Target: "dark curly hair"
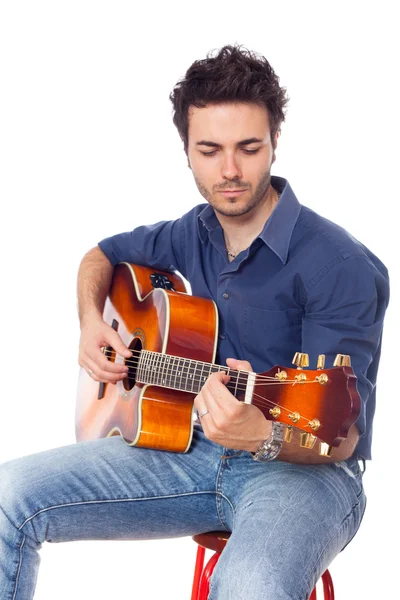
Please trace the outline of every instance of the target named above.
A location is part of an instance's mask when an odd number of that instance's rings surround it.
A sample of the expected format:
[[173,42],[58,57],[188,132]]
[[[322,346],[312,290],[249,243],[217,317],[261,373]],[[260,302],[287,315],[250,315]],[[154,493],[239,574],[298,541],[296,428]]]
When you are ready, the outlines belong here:
[[265,58],[235,44],[234,46],[227,45],[220,49],[217,55],[213,56],[213,50],[208,54],[206,59],[196,61],[190,66],[185,75],[176,85],[170,95],[170,99],[173,105],[173,121],[184,144],[186,154],[188,149],[188,110],[190,106],[203,107],[210,103],[241,102],[252,102],[266,107],[269,115],[271,139],[274,145],[274,138],[285,118],[285,108],[289,100],[285,88],[279,86],[279,78]]

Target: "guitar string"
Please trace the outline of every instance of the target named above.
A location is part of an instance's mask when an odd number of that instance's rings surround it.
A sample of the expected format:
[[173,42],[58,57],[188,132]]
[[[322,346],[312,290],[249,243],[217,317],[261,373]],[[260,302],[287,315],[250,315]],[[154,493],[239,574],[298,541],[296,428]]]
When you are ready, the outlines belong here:
[[[226,366],[219,365],[195,360],[197,359],[188,359],[183,357],[173,356],[151,351],[145,351],[162,357],[169,357],[180,360],[191,361],[207,366],[218,367],[220,371],[229,371],[250,373],[254,374],[254,372],[233,369]],[[272,376],[264,376],[260,374],[255,374],[255,378],[258,380],[266,380],[266,383],[258,383],[255,385],[295,384],[299,383],[297,380],[277,380],[277,378]],[[132,359],[125,359],[125,364],[129,363],[130,366],[138,365],[140,361],[140,357]],[[185,368],[185,365],[171,365],[171,370],[179,368]],[[116,353],[113,351],[104,351],[105,356],[110,356]],[[317,380],[307,380],[301,383],[319,383]],[[146,365],[142,366],[145,370]],[[241,377],[246,380],[245,376]],[[142,351],[135,351],[139,353]],[[268,381],[272,383],[267,383]]]
[[[278,380],[275,378],[267,378],[270,382],[257,382],[256,380],[260,378],[257,374],[254,378],[254,386],[261,385],[263,386],[280,385],[284,384],[293,386],[300,384],[320,383],[315,380],[308,380],[300,382],[297,380]],[[155,372],[154,371],[150,372],[146,369],[146,365],[143,365],[143,370],[149,375],[153,375],[157,377],[161,375],[170,376],[174,371],[174,365],[170,365],[167,369],[163,369]],[[245,385],[245,387],[240,387],[240,385],[235,386],[238,391],[245,391],[247,386],[248,378],[247,376],[248,372],[246,372],[246,376],[238,376],[237,382]],[[200,384],[202,380],[201,376],[196,375],[189,380],[189,371],[182,376],[186,378],[186,385],[188,386],[190,382]],[[234,370],[227,367],[226,368],[220,367],[227,371],[233,370],[236,373],[240,373],[241,371]],[[160,385],[162,382],[153,381],[152,385]],[[182,380],[181,376],[175,374],[175,380],[178,379]],[[139,364],[140,359],[136,360],[136,364]],[[235,385],[234,381],[231,381],[232,385]],[[180,389],[178,386],[178,388],[174,387],[173,389]],[[188,391],[192,391],[196,393],[192,390],[185,390]],[[135,362],[134,360],[129,362]]]
[[[254,396],[260,400],[260,404],[264,405],[268,408],[269,407],[276,407],[284,411],[288,414],[292,412],[291,410],[286,408],[259,394],[255,393],[254,392]],[[261,383],[257,385],[280,385],[284,383],[293,385],[301,383],[295,380],[293,383],[290,381],[278,381],[275,379],[270,383]],[[235,385],[236,390],[245,392],[248,387],[239,387]],[[305,415],[300,415],[298,420],[303,419],[309,422],[312,420],[308,417],[303,416]],[[201,378],[197,379],[193,378],[190,381],[194,383],[201,383]],[[149,382],[148,381],[149,385],[153,385],[157,386],[160,385],[160,382]],[[309,381],[301,382],[302,384],[307,383],[319,383],[316,381],[311,380]],[[177,387],[171,389],[176,389],[182,391],[187,391],[193,393],[197,393],[192,390],[181,390]],[[173,372],[173,366],[172,364],[170,371]],[[165,356],[160,353],[156,353],[161,356]],[[247,376],[243,380],[247,382]],[[229,367],[224,370],[231,370]],[[140,359],[135,362],[139,363]],[[186,360],[192,360],[190,359],[183,359]],[[144,365],[144,371],[146,368]],[[234,372],[240,372],[239,370]],[[190,382],[187,380],[187,384]],[[146,383],[145,381],[140,383]],[[234,385],[234,382],[231,383]]]
[[[284,411],[290,415],[293,411],[274,402],[261,395],[254,392],[253,391],[253,395],[258,399],[260,404],[267,407],[271,406],[275,408],[280,408],[278,409]],[[296,424],[301,420],[303,419],[307,421],[308,424],[311,420],[311,419],[303,415],[299,415],[299,418],[297,422],[296,420]],[[273,410],[272,408],[269,410]]]
[[[221,369],[225,370],[229,367],[206,362],[204,361],[199,361],[195,359],[191,359],[183,357],[176,356],[148,350],[143,351],[151,354],[160,356],[164,358],[167,357],[174,359],[182,360],[187,361],[193,361],[197,363],[209,366],[218,367]],[[110,351],[106,346],[106,350],[104,352],[105,355],[110,354],[108,355],[115,353],[114,349]],[[274,377],[269,376],[265,376],[259,375],[260,377],[271,380],[275,380]],[[135,353],[139,355],[142,353],[142,350],[137,350],[131,349],[131,352]],[[133,360],[129,358],[126,358],[125,361],[127,363]],[[139,358],[140,361],[140,355]]]

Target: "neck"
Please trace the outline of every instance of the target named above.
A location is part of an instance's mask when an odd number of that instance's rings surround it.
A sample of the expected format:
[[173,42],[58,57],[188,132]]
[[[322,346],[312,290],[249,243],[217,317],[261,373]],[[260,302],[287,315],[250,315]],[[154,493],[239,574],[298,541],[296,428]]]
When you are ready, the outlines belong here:
[[265,200],[261,206],[255,208],[259,210],[252,211],[240,217],[227,217],[223,215],[216,215],[220,222],[224,232],[225,242],[230,261],[239,253],[249,247],[252,241],[260,234],[273,211],[278,201],[278,194],[274,188],[270,186]]

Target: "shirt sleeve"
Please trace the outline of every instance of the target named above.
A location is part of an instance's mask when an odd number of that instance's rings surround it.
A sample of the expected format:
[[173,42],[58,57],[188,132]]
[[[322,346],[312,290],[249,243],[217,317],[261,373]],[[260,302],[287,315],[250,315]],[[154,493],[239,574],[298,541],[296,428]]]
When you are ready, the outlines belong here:
[[366,256],[356,255],[335,264],[331,269],[325,269],[317,276],[313,278],[307,287],[307,298],[302,330],[302,351],[310,355],[310,367],[315,368],[318,354],[326,354],[326,367],[332,367],[336,353],[350,355],[352,367],[357,377],[357,387],[361,400],[361,410],[357,423],[360,433],[360,439],[365,435],[369,436],[375,407],[375,391],[377,370],[379,361],[384,316],[389,299],[389,282],[387,272],[384,266],[378,269]]
[[184,240],[181,219],[173,221],[163,221],[150,225],[139,226],[132,231],[119,234],[103,239],[98,245],[114,267],[118,262],[126,262],[150,266],[172,271],[177,269],[184,277]]

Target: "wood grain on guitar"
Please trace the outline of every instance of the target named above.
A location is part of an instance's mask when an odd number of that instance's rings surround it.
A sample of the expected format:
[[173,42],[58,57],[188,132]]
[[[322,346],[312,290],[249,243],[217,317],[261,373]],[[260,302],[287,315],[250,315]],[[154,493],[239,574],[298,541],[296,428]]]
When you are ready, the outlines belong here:
[[[124,343],[132,352],[132,358],[126,359],[116,354],[112,348],[103,349],[110,361],[125,363],[129,368],[128,377],[114,385],[97,383],[90,378],[84,369],[80,371],[76,412],[76,436],[78,441],[121,434],[127,444],[177,452],[186,452],[192,443],[194,398],[210,374],[224,369],[230,376],[229,389],[239,400],[255,404],[268,419],[279,421],[302,431],[301,446],[312,447],[317,437],[321,442],[321,452],[329,455],[330,449],[340,444],[359,415],[360,401],[356,387],[356,378],[348,360],[337,359],[335,367],[326,369],[321,358],[316,370],[304,369],[309,364],[305,354],[296,354],[294,361],[297,368],[277,366],[262,374],[235,371],[225,366],[214,364],[218,331],[218,312],[213,300],[189,296],[179,275],[123,262],[115,267],[112,283],[104,312],[104,319],[117,330]],[[154,287],[154,281],[161,282],[160,287]]]

